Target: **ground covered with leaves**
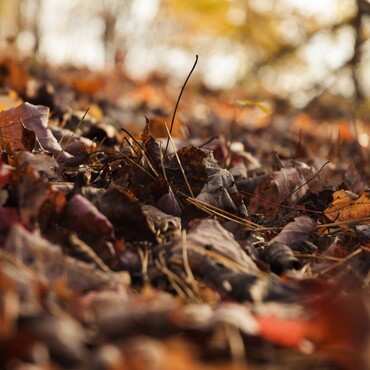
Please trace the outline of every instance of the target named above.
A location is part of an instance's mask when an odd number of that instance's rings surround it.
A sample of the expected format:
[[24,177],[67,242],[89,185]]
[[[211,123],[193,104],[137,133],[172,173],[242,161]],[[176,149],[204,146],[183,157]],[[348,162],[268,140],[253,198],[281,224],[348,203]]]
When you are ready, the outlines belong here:
[[4,57],[0,62],[0,135],[2,154],[0,167],[0,369],[7,369],[257,369],[366,369],[368,365],[370,233],[369,146],[360,145],[359,135],[370,137],[369,123],[340,118],[317,103],[314,110],[285,112],[282,106],[272,100],[272,114],[267,114],[266,106],[244,100],[243,92],[215,93],[202,86],[189,86],[185,91],[171,129],[172,116],[181,85],[176,90],[164,77],[152,76],[145,82],[132,82],[122,71],[95,73],[84,70],[54,68]]

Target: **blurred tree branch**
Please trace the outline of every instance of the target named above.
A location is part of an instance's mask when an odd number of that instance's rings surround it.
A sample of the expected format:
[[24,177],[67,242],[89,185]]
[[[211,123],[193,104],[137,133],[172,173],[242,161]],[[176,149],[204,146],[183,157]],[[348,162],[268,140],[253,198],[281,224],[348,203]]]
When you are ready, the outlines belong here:
[[360,82],[359,70],[359,66],[362,60],[363,53],[362,52],[362,48],[365,41],[365,38],[363,34],[363,29],[364,17],[370,14],[370,4],[365,0],[356,0],[357,7],[357,11],[354,17],[352,22],[352,26],[354,30],[355,36],[354,52],[352,57],[348,63],[351,67],[354,85],[355,91],[355,97],[356,101],[361,101],[365,99]]

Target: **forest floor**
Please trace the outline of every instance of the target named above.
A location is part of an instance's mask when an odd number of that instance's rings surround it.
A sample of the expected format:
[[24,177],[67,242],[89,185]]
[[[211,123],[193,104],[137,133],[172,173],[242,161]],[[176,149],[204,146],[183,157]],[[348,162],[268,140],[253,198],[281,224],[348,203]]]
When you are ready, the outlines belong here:
[[370,364],[369,327],[370,208],[369,123],[354,119],[333,99],[329,105],[319,101],[305,110],[290,110],[284,103],[270,98],[264,104],[247,100],[243,91],[213,92],[201,85],[188,84],[173,116],[181,87],[170,84],[168,78],[153,75],[140,82],[130,80],[123,71],[97,72],[73,68],[57,68],[4,56],[0,61],[0,237],[0,369],[152,369],[218,369],[345,369],[367,369]]

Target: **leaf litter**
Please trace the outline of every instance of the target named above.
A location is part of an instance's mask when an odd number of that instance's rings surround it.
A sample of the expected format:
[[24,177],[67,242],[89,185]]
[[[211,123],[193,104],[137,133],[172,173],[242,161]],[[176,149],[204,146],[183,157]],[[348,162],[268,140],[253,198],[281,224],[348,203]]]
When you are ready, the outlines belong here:
[[[155,90],[155,79],[136,84],[121,75],[101,76],[96,84],[66,71],[61,74],[49,67],[39,84],[64,87],[63,95],[56,90],[36,97],[19,90],[23,103],[15,91],[1,91],[0,134],[2,154],[0,165],[0,339],[2,368],[67,369],[148,369],[183,369],[185,363],[195,369],[315,369],[365,369],[369,364],[369,321],[370,213],[368,188],[370,173],[363,159],[370,157],[368,148],[359,147],[355,138],[343,140],[328,164],[331,142],[316,130],[313,138],[308,128],[302,136],[296,131],[297,124],[289,125],[263,103],[240,97],[241,118],[235,119],[235,103],[220,102],[205,90],[201,95],[191,87],[176,104],[169,129],[163,129],[171,102],[176,102],[173,90]],[[253,112],[255,108],[270,114],[259,122]],[[317,122],[307,114],[304,127],[317,127]],[[92,103],[88,114],[85,105],[88,99]],[[200,114],[206,103],[209,115]],[[349,156],[354,145],[358,150]]]

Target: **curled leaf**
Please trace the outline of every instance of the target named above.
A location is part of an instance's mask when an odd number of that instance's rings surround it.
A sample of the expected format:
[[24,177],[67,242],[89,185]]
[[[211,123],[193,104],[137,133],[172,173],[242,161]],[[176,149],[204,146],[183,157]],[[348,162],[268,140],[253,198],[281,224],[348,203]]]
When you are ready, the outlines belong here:
[[285,271],[292,269],[298,269],[300,265],[298,259],[294,255],[292,250],[286,245],[278,242],[275,242],[265,248],[260,255],[261,258],[270,265],[271,271],[272,271],[279,275]]
[[42,148],[58,156],[58,159],[63,160],[71,156],[63,151],[61,147],[51,132],[48,126],[48,122],[49,108],[45,106],[39,105],[36,106],[26,102],[15,108],[13,108],[0,112],[0,144],[4,149],[13,151],[19,149],[33,150],[32,140],[32,136],[29,130],[33,131]]

